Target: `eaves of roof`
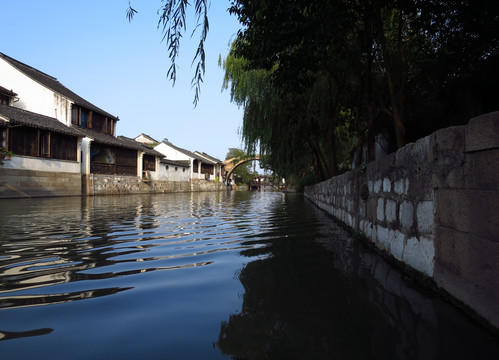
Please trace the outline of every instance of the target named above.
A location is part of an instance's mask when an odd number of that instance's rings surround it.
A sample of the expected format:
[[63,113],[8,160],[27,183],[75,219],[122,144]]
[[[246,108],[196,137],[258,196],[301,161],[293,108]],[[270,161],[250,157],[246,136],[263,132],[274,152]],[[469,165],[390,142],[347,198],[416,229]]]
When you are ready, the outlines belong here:
[[81,128],[74,125],[72,125],[72,128],[81,133],[85,136],[90,138],[96,143],[113,146],[136,150],[142,150],[142,147],[138,144],[127,141],[120,139],[108,134],[101,133],[92,129],[85,128]]
[[176,146],[169,142],[165,141],[163,141],[163,143],[180,152],[194,159],[204,161],[206,160],[202,157],[194,153]]
[[164,159],[164,158],[159,160],[161,161],[159,162],[170,165],[186,167],[190,167],[190,161],[188,160],[176,160]]
[[3,120],[2,122],[8,126],[19,125],[46,130],[76,137],[81,137],[85,136],[78,131],[64,124],[56,119],[21,109],[1,104],[0,105],[0,116],[8,121]]
[[0,94],[6,95],[12,97],[14,97],[18,95],[19,94],[17,94],[11,90],[9,90],[1,86],[0,87]]
[[66,97],[71,100],[76,104],[93,111],[97,112],[115,120],[119,120],[117,117],[103,110],[84,99],[60,83],[57,79],[34,68],[10,57],[0,52],[0,57],[30,78],[48,88]]
[[159,142],[150,136],[146,134],[142,133],[135,138],[137,138],[141,136],[142,136],[148,139],[148,141],[149,139],[151,143],[159,143]]
[[196,154],[206,159],[214,164],[222,163],[220,162],[222,161],[209,155],[203,152],[195,151],[195,155]]
[[141,151],[148,155],[156,156],[161,158],[165,157],[163,156],[165,155],[159,152],[140,142],[136,141],[133,139],[123,136],[118,136],[118,139],[129,143],[135,146],[139,146]]

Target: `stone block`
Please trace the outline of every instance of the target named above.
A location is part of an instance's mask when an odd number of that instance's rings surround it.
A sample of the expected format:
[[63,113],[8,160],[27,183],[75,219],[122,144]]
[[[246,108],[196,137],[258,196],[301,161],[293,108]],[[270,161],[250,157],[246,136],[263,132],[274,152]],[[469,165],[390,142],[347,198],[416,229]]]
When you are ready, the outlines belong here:
[[427,233],[432,231],[434,227],[435,221],[435,214],[434,205],[432,201],[422,201],[417,204],[416,212],[417,224],[417,228],[419,233]]
[[474,151],[478,151],[495,148],[499,148],[499,111],[497,111],[476,117],[470,120],[468,124],[465,128],[466,140],[466,151],[470,152]]
[[499,190],[499,148],[486,151],[475,152],[466,154],[466,160],[463,167],[465,187],[469,189],[492,190]]
[[414,210],[413,203],[410,201],[403,201],[400,206],[399,215],[400,225],[404,228],[409,230],[413,225],[414,221]]
[[434,187],[464,187],[464,179],[462,167],[465,159],[465,131],[464,126],[456,126],[438,130],[430,136],[431,140],[428,152],[429,161],[431,162],[432,175],[432,182]]
[[474,310],[481,317],[497,328],[499,328],[499,308],[497,305],[499,302],[499,297],[491,295],[486,289],[480,288],[466,280],[462,277],[450,271],[437,263],[435,263],[434,278],[438,286],[444,289]]
[[391,190],[391,183],[390,179],[386,178],[384,178],[383,181],[383,191],[386,192],[390,192]]
[[394,192],[399,195],[405,194],[407,192],[408,186],[408,179],[404,178],[402,179],[400,179],[394,182]]
[[395,201],[388,199],[386,200],[385,213],[385,218],[387,222],[395,222],[397,219],[397,204]]
[[438,227],[435,249],[435,262],[458,276],[490,293],[499,299],[499,243],[478,237],[471,234],[443,227]]
[[366,215],[367,219],[374,222],[377,218],[377,200],[379,200],[375,197],[369,197],[366,203],[367,203],[366,210],[367,211]]
[[436,200],[437,204],[436,219],[439,225],[465,232],[470,232],[477,236],[488,239],[492,241],[499,242],[499,223],[497,214],[499,214],[499,191],[479,190],[453,189],[439,189],[436,193]]
[[389,230],[390,252],[397,260],[402,261],[403,252],[404,246],[404,234],[397,230]]
[[377,239],[376,244],[380,249],[384,250],[388,250],[390,245],[389,240],[389,232],[388,228],[378,225],[377,228]]
[[433,242],[427,238],[421,237],[419,239],[415,237],[410,237],[407,241],[403,252],[402,261],[416,270],[421,272],[429,277],[433,277],[434,264],[434,260],[435,250]]
[[378,221],[383,222],[385,218],[384,215],[384,199],[381,197],[379,197],[377,201],[377,210],[376,212]]

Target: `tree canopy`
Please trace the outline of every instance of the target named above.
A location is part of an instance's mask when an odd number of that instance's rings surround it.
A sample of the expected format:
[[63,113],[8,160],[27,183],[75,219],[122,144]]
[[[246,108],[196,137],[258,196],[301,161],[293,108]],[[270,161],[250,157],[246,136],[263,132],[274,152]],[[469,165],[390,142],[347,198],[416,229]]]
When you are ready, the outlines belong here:
[[[480,113],[498,110],[499,8],[498,0],[316,0],[232,0],[228,2],[230,14],[236,15],[241,24],[241,29],[224,64],[225,73],[224,86],[230,89],[232,100],[244,108],[242,135],[247,152],[258,151],[265,156],[269,166],[283,176],[313,174],[318,181],[335,175],[353,164],[357,166],[376,157],[376,142],[386,138],[385,150],[392,151],[441,127],[462,124]],[[163,2],[159,24],[164,28],[164,38],[170,51],[171,68],[169,73],[175,81],[175,62],[179,43],[185,28],[187,0],[168,0]],[[204,72],[204,41],[208,32],[207,1],[195,0],[193,4],[198,27],[202,29],[198,49],[193,60],[198,62],[192,82],[200,86]],[[130,18],[136,11],[130,6]]]

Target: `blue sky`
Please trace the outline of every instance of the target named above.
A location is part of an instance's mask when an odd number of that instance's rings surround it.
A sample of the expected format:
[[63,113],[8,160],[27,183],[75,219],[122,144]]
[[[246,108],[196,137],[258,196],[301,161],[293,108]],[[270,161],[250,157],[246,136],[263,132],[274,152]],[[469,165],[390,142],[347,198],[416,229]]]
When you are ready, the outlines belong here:
[[132,6],[139,11],[130,24],[126,18],[127,0],[16,0],[2,2],[0,16],[3,32],[0,48],[1,52],[55,77],[64,85],[95,105],[120,118],[117,127],[117,134],[132,137],[145,133],[160,141],[166,138],[174,144],[191,151],[201,151],[223,160],[230,147],[241,147],[239,129],[242,124],[242,110],[230,102],[230,93],[222,90],[223,70],[218,67],[219,54],[225,57],[229,50],[230,40],[234,38],[240,27],[236,18],[228,14],[229,0],[212,0],[209,14],[210,28],[206,44],[206,72],[198,107],[193,107],[194,91],[190,84],[193,74],[192,60],[198,43],[199,33],[190,38],[195,18],[188,18],[188,28],[181,44],[177,81],[174,88],[166,76],[170,65],[166,44],[161,42],[163,32],[157,28],[158,18],[157,11],[162,4],[161,0],[132,0]]

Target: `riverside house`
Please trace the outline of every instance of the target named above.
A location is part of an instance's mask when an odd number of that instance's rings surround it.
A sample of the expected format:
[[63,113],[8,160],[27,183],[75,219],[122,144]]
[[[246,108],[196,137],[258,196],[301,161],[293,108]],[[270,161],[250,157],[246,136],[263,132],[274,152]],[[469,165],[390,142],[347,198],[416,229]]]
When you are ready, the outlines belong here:
[[192,191],[207,190],[220,187],[217,179],[220,180],[219,174],[221,174],[223,169],[223,165],[221,161],[204,153],[190,151],[179,147],[173,144],[166,139],[160,142],[145,134],[140,134],[134,140],[154,147],[155,150],[163,154],[165,158],[161,161],[172,177],[173,168],[175,173],[182,172],[184,178],[190,179]]
[[119,138],[115,136],[118,118],[94,105],[64,86],[55,78],[0,52],[0,142],[3,148],[13,154],[11,159],[0,166],[0,198],[39,196],[88,195],[139,192],[150,192],[151,188],[143,185],[143,175],[155,176],[161,154],[134,141]]

